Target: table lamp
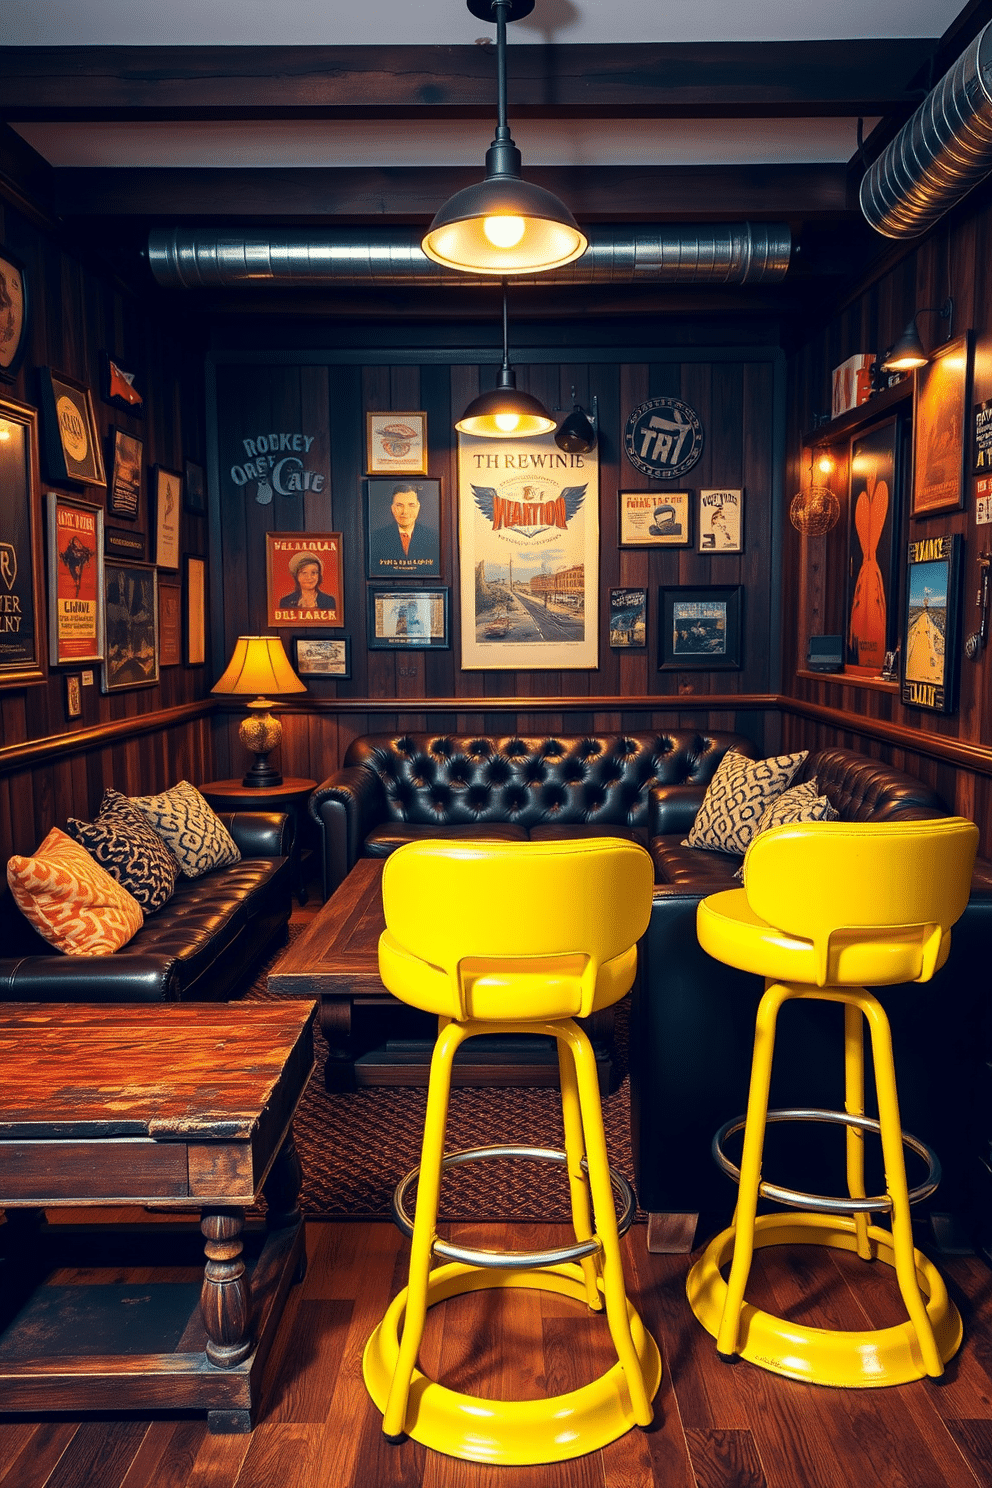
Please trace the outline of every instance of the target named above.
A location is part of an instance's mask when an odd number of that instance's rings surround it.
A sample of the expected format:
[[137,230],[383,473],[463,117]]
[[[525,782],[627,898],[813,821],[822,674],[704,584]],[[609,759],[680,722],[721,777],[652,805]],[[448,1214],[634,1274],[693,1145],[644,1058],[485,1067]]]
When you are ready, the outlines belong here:
[[243,778],[243,786],[263,790],[282,784],[282,776],[268,761],[268,756],[281,742],[282,728],[280,721],[269,712],[272,702],[265,694],[286,694],[306,692],[306,686],[296,675],[284,651],[282,640],[275,636],[239,636],[227,669],[210,691],[214,693],[233,695],[255,694],[254,700],[247,705],[250,711],[239,727],[239,736],[246,747],[255,754],[255,762]]

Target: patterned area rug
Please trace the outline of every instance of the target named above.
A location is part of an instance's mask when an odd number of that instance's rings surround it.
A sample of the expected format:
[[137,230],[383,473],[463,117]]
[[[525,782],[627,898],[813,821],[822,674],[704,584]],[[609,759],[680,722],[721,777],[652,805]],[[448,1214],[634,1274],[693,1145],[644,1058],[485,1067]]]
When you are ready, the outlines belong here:
[[[302,1207],[309,1218],[389,1218],[392,1192],[400,1179],[418,1163],[426,1102],[426,1088],[372,1087],[349,1093],[327,1093],[322,1079],[326,1046],[320,1032],[315,1032],[315,1068],[298,1112],[295,1129],[304,1172]],[[569,1221],[568,1182],[559,1166],[527,1161],[493,1160],[449,1170],[442,1184],[441,1217],[450,1220]],[[555,1088],[467,1088],[452,1090],[446,1141],[447,1151],[496,1144],[517,1144],[561,1148],[563,1143],[559,1093]],[[610,1164],[632,1181],[627,1063],[627,1001],[616,1009],[616,1065],[623,1082],[602,1101]],[[250,998],[268,998],[265,966],[246,995]],[[291,938],[303,928],[290,926]]]

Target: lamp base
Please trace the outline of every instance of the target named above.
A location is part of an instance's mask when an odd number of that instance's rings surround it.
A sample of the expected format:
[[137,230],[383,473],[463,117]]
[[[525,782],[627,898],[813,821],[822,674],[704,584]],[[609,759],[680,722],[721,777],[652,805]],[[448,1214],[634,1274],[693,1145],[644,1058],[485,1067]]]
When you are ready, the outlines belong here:
[[269,763],[266,755],[258,755],[254,764],[245,775],[242,780],[242,785],[247,788],[262,790],[270,789],[283,784],[283,776],[276,768]]
[[264,790],[283,784],[283,778],[280,772],[269,763],[268,756],[281,743],[282,729],[281,722],[266,710],[271,706],[267,699],[259,698],[249,705],[250,713],[239,726],[239,736],[242,742],[255,756],[255,762],[243,778],[243,787]]

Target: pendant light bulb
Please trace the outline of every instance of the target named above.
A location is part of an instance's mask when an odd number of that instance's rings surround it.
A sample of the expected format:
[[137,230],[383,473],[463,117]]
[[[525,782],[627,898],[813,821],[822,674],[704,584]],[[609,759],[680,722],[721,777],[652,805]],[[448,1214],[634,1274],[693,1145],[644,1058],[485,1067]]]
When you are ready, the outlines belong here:
[[505,249],[515,247],[524,236],[525,224],[523,217],[512,215],[488,216],[484,221],[483,226],[486,237],[494,247]]
[[498,413],[494,415],[494,421],[498,430],[502,433],[512,433],[517,429],[520,423],[520,415],[516,413]]

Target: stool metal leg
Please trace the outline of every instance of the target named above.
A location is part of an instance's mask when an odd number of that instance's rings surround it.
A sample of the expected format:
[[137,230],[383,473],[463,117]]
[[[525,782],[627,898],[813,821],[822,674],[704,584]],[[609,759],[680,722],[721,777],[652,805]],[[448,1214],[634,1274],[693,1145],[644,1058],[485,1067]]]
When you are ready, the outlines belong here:
[[[573,1227],[577,1240],[589,1240],[594,1233],[589,1194],[589,1180],[583,1165],[586,1151],[575,1064],[567,1039],[556,1037],[558,1055],[564,1135]],[[585,1284],[587,1301],[591,1310],[601,1312],[603,1304],[599,1284],[601,1266],[599,1256],[586,1256],[580,1262]]]
[[[859,1009],[851,1003],[844,1003],[845,1029],[845,1110],[849,1115],[864,1116],[864,1050],[862,1017]],[[866,1198],[864,1174],[864,1131],[848,1125],[846,1131],[846,1171],[849,1196],[857,1198]],[[863,1212],[856,1212],[854,1218],[858,1257],[865,1260],[873,1260],[874,1254],[868,1235],[868,1215]]]

